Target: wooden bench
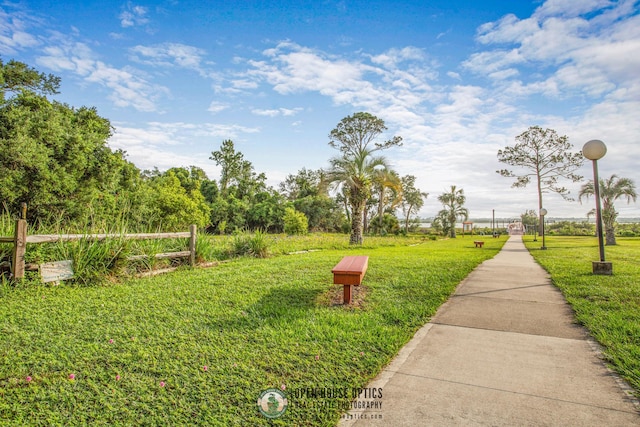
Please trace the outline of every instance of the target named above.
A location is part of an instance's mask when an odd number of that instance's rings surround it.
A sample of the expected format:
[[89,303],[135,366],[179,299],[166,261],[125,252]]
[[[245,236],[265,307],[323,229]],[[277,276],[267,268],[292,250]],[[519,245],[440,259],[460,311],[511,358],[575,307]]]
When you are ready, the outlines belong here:
[[343,284],[343,304],[350,304],[352,300],[352,286],[358,286],[360,285],[368,267],[368,256],[346,256],[332,269],[333,277],[333,284]]
[[484,244],[484,241],[474,241],[475,246],[476,248],[478,247],[482,248]]

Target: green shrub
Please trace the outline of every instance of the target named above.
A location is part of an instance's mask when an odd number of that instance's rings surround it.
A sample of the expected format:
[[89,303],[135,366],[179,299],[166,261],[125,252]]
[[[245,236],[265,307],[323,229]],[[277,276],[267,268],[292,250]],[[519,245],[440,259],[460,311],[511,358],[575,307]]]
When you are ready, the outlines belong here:
[[269,254],[268,248],[269,244],[269,240],[267,235],[265,232],[258,230],[252,234],[248,232],[244,231],[234,234],[231,240],[230,256],[249,256],[257,258],[266,258]]
[[220,260],[228,258],[227,243],[227,238],[223,236],[214,236],[207,234],[198,234],[196,242],[196,261],[198,262]]
[[400,229],[399,222],[396,216],[388,213],[385,213],[382,217],[382,223],[381,225],[378,216],[371,219],[370,226],[370,231],[374,234],[384,235],[391,234],[398,234]]
[[37,246],[37,250],[26,250],[25,260],[39,263],[66,260],[72,260],[74,276],[72,282],[84,286],[102,283],[110,276],[119,274],[126,265],[130,242],[122,238],[111,238],[100,241],[85,239],[69,242],[59,242],[49,245],[42,244]]
[[308,220],[305,214],[297,211],[293,208],[289,207],[285,209],[284,222],[284,233],[291,235],[295,235],[306,234],[308,231]]

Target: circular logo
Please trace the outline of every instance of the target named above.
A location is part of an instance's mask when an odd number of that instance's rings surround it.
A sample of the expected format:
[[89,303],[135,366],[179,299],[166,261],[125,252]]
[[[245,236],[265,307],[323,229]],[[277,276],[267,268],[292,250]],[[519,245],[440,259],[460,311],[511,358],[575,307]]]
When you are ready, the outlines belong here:
[[277,418],[283,415],[287,408],[288,402],[284,393],[277,389],[266,389],[261,393],[257,401],[258,408],[262,415],[271,419]]

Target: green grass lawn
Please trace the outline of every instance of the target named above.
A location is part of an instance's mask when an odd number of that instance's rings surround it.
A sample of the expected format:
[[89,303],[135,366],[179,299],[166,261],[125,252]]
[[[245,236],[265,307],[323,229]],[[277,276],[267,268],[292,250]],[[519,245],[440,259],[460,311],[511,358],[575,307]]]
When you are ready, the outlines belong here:
[[533,256],[550,274],[554,283],[560,288],[576,313],[577,320],[587,328],[595,339],[603,345],[605,356],[615,370],[628,380],[640,397],[640,238],[618,238],[618,246],[605,246],[606,259],[613,263],[613,276],[593,276],[591,262],[599,259],[598,241],[593,237],[546,237],[547,250],[540,250],[541,241],[532,242],[530,236],[525,239],[526,244]]
[[[300,397],[295,391],[308,388],[352,389],[365,386],[430,317],[468,273],[483,260],[494,257],[506,239],[487,239],[483,249],[474,248],[472,237],[451,240],[389,239],[360,248],[336,249],[331,241],[287,242],[287,248],[324,250],[290,255],[279,255],[264,259],[240,258],[206,269],[185,269],[165,275],[103,286],[86,287],[29,285],[0,291],[0,425],[335,425],[348,399],[323,400]],[[332,284],[331,268],[345,255],[366,254],[370,264],[362,286],[357,289],[353,308],[335,304],[341,298],[342,286]],[[271,421],[259,414],[256,403],[261,392],[269,388],[285,389],[289,397],[289,408],[283,417]]]

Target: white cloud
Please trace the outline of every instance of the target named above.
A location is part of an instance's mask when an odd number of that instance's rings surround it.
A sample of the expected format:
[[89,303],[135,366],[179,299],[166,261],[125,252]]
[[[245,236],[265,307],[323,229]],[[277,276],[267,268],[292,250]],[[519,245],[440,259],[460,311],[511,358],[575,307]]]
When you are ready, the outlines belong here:
[[499,43],[521,42],[527,37],[539,31],[539,26],[537,20],[530,18],[521,20],[512,14],[508,14],[497,21],[484,24],[478,28],[477,35],[478,41],[484,44]]
[[235,89],[243,90],[248,89],[254,89],[258,87],[258,84],[254,81],[249,80],[245,79],[237,79],[231,81],[232,84]]
[[492,79],[496,81],[501,81],[506,80],[512,77],[516,76],[520,74],[518,70],[515,68],[509,68],[490,73],[489,76]]
[[304,109],[300,108],[296,108],[290,109],[284,108],[280,108],[280,110],[283,116],[287,117],[288,116],[293,116],[297,114]]
[[280,111],[276,109],[271,109],[265,110],[259,109],[255,109],[251,111],[253,114],[261,116],[275,117],[279,115],[280,115]]
[[211,112],[212,114],[216,114],[220,112],[229,108],[229,105],[225,103],[221,103],[219,102],[213,101],[210,105],[207,111]]
[[205,51],[196,47],[186,45],[178,43],[163,43],[163,44],[152,46],[144,46],[140,45],[133,47],[129,50],[131,59],[136,62],[158,67],[180,67],[195,70],[204,75],[205,73],[202,67],[203,57],[206,53]]
[[[368,55],[362,54],[353,59],[330,55],[320,51],[300,46],[291,42],[283,42],[272,48],[262,52],[267,59],[261,61],[251,60],[247,62],[252,68],[245,74],[255,80],[270,84],[275,92],[285,96],[295,94],[313,92],[331,99],[337,105],[348,105],[380,115],[389,124],[405,128],[424,125],[425,119],[425,105],[443,97],[430,86],[429,81],[437,76],[431,66],[424,62],[425,56],[422,50],[410,47],[402,49],[392,49],[381,55]],[[397,65],[409,61],[407,69],[402,69]]]
[[[640,65],[640,17],[633,11],[633,1],[623,1],[616,3],[598,0],[579,2],[569,2],[558,0],[552,0],[544,3],[530,18],[519,19],[513,15],[508,15],[495,22],[485,24],[479,28],[477,39],[483,44],[499,46],[472,55],[463,65],[468,69],[480,74],[488,74],[498,82],[520,78],[530,81],[521,83],[531,89],[537,87],[552,87],[586,93],[594,97],[599,97],[621,86],[633,85]],[[536,76],[528,71],[537,72],[549,67],[556,67],[556,73],[540,73],[548,83],[540,86],[541,80],[535,81]],[[559,93],[555,90],[550,93]]]
[[86,78],[86,81],[99,84],[109,88],[112,92],[107,96],[117,107],[132,107],[140,111],[157,111],[157,106],[155,102],[158,97],[164,95],[168,95],[168,89],[158,85],[154,85],[135,75],[132,71],[121,69],[117,69],[100,62],[96,62],[93,69]]
[[150,20],[146,17],[148,10],[145,6],[134,5],[130,3],[127,3],[126,10],[122,11],[119,17],[121,25],[124,28],[139,26],[147,24]]
[[256,115],[263,116],[273,117],[280,116],[293,116],[304,109],[300,108],[289,109],[283,108],[279,108],[277,109],[253,109],[251,112]]
[[13,55],[20,50],[27,48],[32,48],[41,44],[41,41],[26,30],[33,25],[37,25],[37,21],[28,14],[20,9],[15,10],[10,13],[4,12],[6,11],[0,7],[0,54],[9,55]]
[[422,61],[426,59],[426,55],[423,50],[418,48],[409,46],[401,49],[393,48],[382,54],[376,55],[371,57],[371,61],[376,64],[380,64],[386,68],[391,69],[395,68],[403,62],[414,60]]
[[468,60],[464,61],[462,65],[466,68],[470,69],[476,73],[485,74],[495,73],[518,64],[525,62],[525,59],[517,49],[513,49],[509,50],[502,50],[488,51],[472,54]]
[[273,89],[280,94],[289,94],[306,91],[317,91],[325,95],[338,97],[345,92],[356,90],[364,83],[361,77],[367,68],[357,63],[350,63],[345,60],[326,57],[309,49],[287,42],[283,42],[273,49],[265,50],[264,54],[272,59],[272,65],[265,62],[249,61],[255,69],[251,74],[265,79],[269,84],[273,85]]
[[217,169],[214,163],[208,159],[210,152],[218,148],[223,139],[236,139],[245,135],[260,132],[255,128],[251,128],[239,125],[215,124],[202,124],[178,122],[148,122],[145,127],[134,127],[126,123],[114,123],[115,131],[108,143],[112,148],[126,150],[129,160],[141,169],[152,169],[157,166],[161,171],[176,166],[188,166],[192,165],[200,167],[206,171],[209,177],[216,177]]
[[44,66],[54,71],[68,71],[83,79],[84,82],[99,84],[109,90],[108,98],[118,107],[131,107],[140,111],[158,111],[156,101],[163,96],[167,96],[169,92],[168,88],[153,83],[147,80],[144,73],[132,68],[117,68],[96,59],[94,53],[86,44],[78,42],[57,33],[55,40],[56,44],[44,47],[41,55],[36,58],[37,64]]
[[577,1],[555,0],[547,0],[536,10],[535,14],[539,16],[554,16],[577,17],[590,12],[610,7],[612,3],[610,0],[583,0]]

